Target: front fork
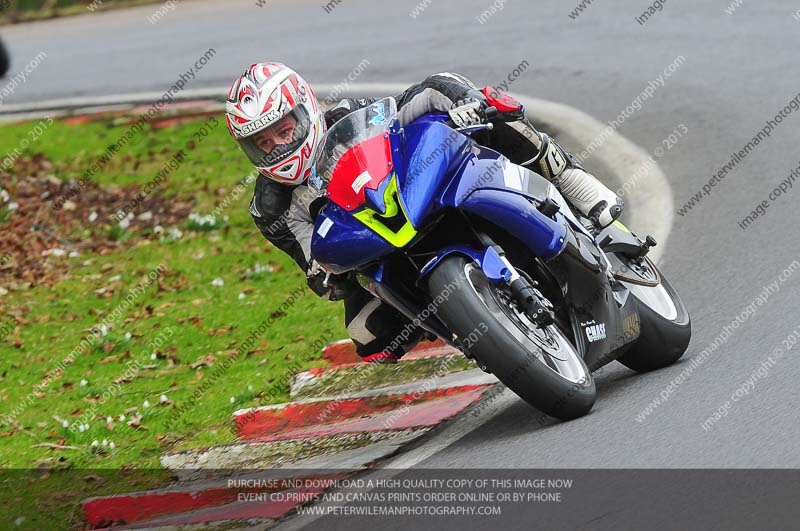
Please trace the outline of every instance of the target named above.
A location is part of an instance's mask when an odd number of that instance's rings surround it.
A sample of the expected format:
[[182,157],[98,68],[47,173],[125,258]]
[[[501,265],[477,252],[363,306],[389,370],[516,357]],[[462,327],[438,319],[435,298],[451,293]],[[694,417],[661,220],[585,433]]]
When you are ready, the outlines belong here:
[[503,282],[507,284],[513,297],[528,316],[537,326],[542,327],[552,324],[555,320],[552,305],[536,287],[536,281],[531,280],[525,275],[520,274],[508,260],[503,249],[484,233],[478,233],[478,237],[486,250],[482,262],[482,269],[489,279],[498,282]]

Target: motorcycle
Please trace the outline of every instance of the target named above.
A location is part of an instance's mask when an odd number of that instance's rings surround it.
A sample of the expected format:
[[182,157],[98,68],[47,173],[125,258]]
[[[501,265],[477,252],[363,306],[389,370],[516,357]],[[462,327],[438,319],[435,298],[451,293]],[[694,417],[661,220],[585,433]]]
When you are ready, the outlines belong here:
[[[638,372],[651,371],[676,362],[686,350],[692,332],[689,314],[679,295],[647,255],[655,241],[649,236],[643,241],[618,221],[599,231],[569,205],[551,182],[475,141],[478,135],[490,134],[495,122],[455,129],[447,115],[430,114],[400,128],[395,99],[386,97],[345,117],[330,128],[308,185],[327,200],[317,216],[311,246],[311,256],[331,274],[355,274],[363,287],[404,314],[413,323],[453,345],[532,406],[563,421],[586,415],[597,399],[592,372],[615,360]],[[492,106],[486,115],[500,116]]]
[[8,71],[10,64],[10,60],[9,55],[2,40],[0,40],[0,78],[4,77]]

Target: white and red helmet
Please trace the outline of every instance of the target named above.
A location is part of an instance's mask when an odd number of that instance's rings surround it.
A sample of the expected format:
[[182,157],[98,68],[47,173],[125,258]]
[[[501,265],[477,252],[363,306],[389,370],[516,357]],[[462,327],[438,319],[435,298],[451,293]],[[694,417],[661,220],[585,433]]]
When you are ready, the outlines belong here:
[[280,63],[254,63],[234,83],[229,93],[226,105],[226,117],[229,130],[255,167],[265,176],[283,184],[294,185],[302,183],[310,176],[325,133],[324,115],[314,94],[307,82],[293,70]]

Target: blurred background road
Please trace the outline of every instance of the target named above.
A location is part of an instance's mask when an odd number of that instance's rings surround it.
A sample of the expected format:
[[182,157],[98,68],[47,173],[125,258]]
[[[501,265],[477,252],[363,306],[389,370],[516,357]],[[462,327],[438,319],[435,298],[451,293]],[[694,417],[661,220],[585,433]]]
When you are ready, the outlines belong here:
[[793,112],[685,216],[676,212],[800,91],[796,51],[800,46],[800,21],[793,16],[800,3],[786,0],[766,2],[745,1],[730,15],[727,0],[701,2],[671,0],[642,24],[634,20],[649,8],[647,0],[594,1],[572,18],[578,1],[464,0],[394,1],[340,0],[338,4],[304,0],[228,1],[181,1],[153,24],[154,5],[0,28],[13,58],[10,76],[43,51],[47,57],[2,105],[43,102],[52,99],[164,91],[210,47],[217,52],[187,88],[225,87],[251,62],[273,60],[293,65],[312,83],[340,83],[367,59],[357,83],[413,83],[436,71],[458,71],[482,85],[502,82],[525,60],[530,64],[508,88],[514,92],[568,104],[607,122],[615,119],[680,55],[686,59],[617,130],[650,153],[673,143],[665,139],[677,129],[687,130],[658,160],[673,187],[675,222],[661,264],[693,314],[693,342],[682,364],[640,377],[615,364],[598,377],[599,399],[591,415],[573,422],[540,426],[529,405],[513,400],[480,427],[416,465],[420,467],[800,467],[799,365],[791,350],[708,432],[700,426],[800,324],[800,275],[797,271],[698,368],[647,416],[640,413],[770,283],[800,257],[798,192],[790,189],[745,231],[738,224],[799,164],[800,112]]

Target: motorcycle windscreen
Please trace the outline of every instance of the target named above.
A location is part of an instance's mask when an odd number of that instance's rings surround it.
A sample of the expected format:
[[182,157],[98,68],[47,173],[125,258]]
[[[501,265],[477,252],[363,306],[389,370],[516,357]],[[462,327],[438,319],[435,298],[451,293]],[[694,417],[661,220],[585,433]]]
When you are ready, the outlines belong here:
[[389,135],[397,115],[396,101],[392,98],[384,98],[347,115],[331,126],[327,133],[312,175],[309,179],[309,184],[327,196],[329,200],[350,213],[364,203],[366,190],[377,190],[380,183],[385,180],[393,169]]

